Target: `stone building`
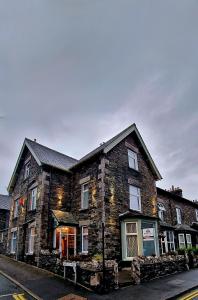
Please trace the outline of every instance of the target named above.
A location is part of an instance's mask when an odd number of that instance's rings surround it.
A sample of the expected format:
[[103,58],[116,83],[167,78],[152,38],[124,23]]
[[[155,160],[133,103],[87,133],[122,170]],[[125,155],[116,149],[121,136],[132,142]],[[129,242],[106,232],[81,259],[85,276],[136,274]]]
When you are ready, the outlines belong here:
[[0,194],[0,253],[4,253],[6,252],[7,242],[7,233],[9,224],[9,220],[10,206],[11,199],[8,195],[4,195]]
[[120,261],[130,261],[134,256],[141,255],[147,256],[160,254],[159,239],[159,225],[156,181],[162,178],[135,124],[133,124],[111,139],[79,160],[70,157],[48,148],[34,141],[25,139],[11,179],[9,185],[8,190],[12,198],[12,203],[8,236],[8,246],[7,251],[9,255],[17,259],[39,265],[41,254],[45,251],[59,253],[61,257],[72,258],[77,255],[83,256],[101,254],[104,246],[105,255],[106,259],[116,259]]
[[157,188],[158,200],[159,221],[160,237],[160,251],[162,254],[167,252],[174,251],[179,248],[197,247],[198,243],[198,203],[189,200],[184,198],[182,194],[182,190],[180,188],[176,188],[172,187],[169,191]]

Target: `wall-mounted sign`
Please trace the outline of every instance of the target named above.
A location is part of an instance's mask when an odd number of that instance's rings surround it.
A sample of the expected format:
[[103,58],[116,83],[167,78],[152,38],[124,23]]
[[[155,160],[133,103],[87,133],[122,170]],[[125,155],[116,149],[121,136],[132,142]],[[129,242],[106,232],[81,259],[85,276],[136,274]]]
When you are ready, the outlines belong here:
[[144,240],[153,239],[154,237],[154,228],[146,228],[144,229],[143,230],[143,238]]

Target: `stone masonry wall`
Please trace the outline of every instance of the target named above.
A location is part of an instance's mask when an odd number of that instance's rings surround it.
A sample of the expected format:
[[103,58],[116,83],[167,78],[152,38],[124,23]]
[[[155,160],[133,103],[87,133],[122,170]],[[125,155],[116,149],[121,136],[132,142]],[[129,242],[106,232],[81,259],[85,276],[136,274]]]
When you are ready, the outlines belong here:
[[[106,157],[108,162],[106,166],[105,198],[106,212],[106,233],[105,237],[106,241],[106,254],[108,258],[121,258],[121,247],[120,230],[119,215],[129,210],[129,184],[139,187],[141,191],[141,195],[142,213],[151,216],[157,216],[156,190],[155,179],[150,169],[142,149],[136,140],[135,136],[132,134],[122,141],[109,152]],[[138,171],[129,168],[128,159],[128,151],[127,153],[128,144],[136,148],[138,157]]]

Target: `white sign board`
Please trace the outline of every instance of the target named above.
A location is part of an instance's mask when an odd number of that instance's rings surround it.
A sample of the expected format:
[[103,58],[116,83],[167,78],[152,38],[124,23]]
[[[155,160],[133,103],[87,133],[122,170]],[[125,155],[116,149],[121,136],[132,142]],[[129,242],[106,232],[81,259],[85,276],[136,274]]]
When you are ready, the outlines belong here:
[[154,228],[146,228],[144,229],[143,230],[143,238],[144,240],[153,239],[154,237]]

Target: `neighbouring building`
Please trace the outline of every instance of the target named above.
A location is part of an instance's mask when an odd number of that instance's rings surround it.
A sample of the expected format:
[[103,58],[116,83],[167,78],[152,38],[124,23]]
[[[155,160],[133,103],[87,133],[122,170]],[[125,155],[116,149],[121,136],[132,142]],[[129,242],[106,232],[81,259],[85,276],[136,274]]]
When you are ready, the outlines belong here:
[[167,252],[175,251],[176,249],[181,248],[196,247],[198,244],[198,203],[185,199],[182,194],[182,190],[180,188],[176,188],[172,187],[169,191],[157,188],[158,200],[158,208],[160,223],[160,252],[163,254]]
[[7,243],[7,235],[9,223],[9,217],[10,211],[11,197],[7,195],[4,195],[0,194],[0,253],[6,253]]
[[[164,227],[158,216],[161,199],[168,214],[167,194],[174,194],[156,188],[156,182],[162,178],[135,124],[129,127],[79,160],[75,159],[46,147],[32,140],[25,139],[9,184],[8,190],[12,198],[7,253],[14,258],[39,265],[41,252],[46,250],[59,252],[60,256],[72,259],[76,255],[93,255],[102,253],[104,242],[105,255],[106,259],[115,259],[119,261],[129,261],[135,256],[142,256],[159,255],[162,243],[162,233],[175,226],[174,221],[167,219],[168,227]],[[178,195],[175,201],[182,205],[191,202]],[[195,236],[197,233],[196,229],[192,229]],[[198,204],[192,204],[195,210]],[[105,228],[103,240],[103,227]]]

